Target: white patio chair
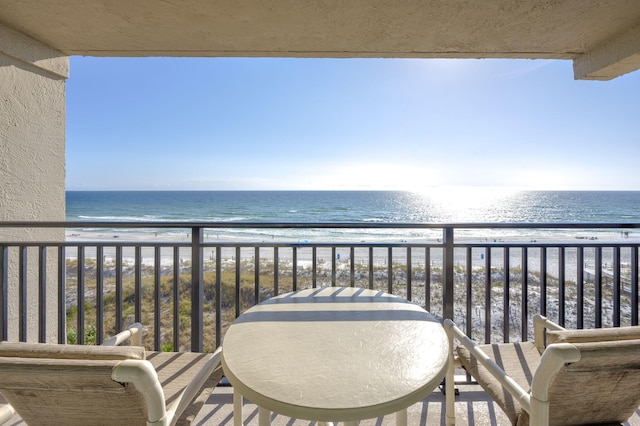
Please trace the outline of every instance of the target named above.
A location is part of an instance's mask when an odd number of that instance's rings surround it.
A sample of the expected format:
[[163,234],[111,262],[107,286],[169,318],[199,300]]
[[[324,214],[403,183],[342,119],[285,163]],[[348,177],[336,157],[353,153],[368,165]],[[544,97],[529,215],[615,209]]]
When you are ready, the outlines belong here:
[[[135,324],[128,330],[124,331],[100,346],[95,346],[0,342],[0,393],[27,424],[94,425],[134,424],[161,425],[188,424],[193,420],[209,395],[222,376],[220,348],[213,353],[198,353],[150,352],[141,347],[141,324]],[[116,346],[130,339],[133,346]]]
[[535,342],[525,342],[479,345],[466,336],[451,320],[445,320],[444,324],[453,348],[454,339],[460,344],[450,353],[450,363],[446,381],[447,424],[455,424],[453,383],[455,365],[461,365],[482,387],[503,410],[514,425],[620,424],[631,417],[640,404],[640,327],[631,327],[579,330],[567,330],[537,314],[534,318]]

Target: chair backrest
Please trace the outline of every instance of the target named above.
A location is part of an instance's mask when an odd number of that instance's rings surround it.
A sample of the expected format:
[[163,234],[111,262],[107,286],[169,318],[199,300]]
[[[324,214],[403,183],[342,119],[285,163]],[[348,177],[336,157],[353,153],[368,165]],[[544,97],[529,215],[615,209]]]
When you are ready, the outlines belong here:
[[629,326],[625,327],[602,328],[590,329],[566,330],[549,330],[546,332],[547,340],[547,345],[555,343],[579,343],[605,341],[614,341],[640,339],[640,326]]
[[583,424],[622,423],[629,419],[640,404],[640,339],[635,340],[617,340],[577,343],[571,343],[580,351],[580,360],[572,363],[566,363],[551,381],[549,392],[549,424]]
[[115,382],[111,377],[113,367],[122,360],[145,360],[144,347],[117,347],[63,345],[0,342],[0,392],[27,424],[58,424],[73,425],[126,423],[141,424],[146,423],[146,407],[143,397],[132,384]]

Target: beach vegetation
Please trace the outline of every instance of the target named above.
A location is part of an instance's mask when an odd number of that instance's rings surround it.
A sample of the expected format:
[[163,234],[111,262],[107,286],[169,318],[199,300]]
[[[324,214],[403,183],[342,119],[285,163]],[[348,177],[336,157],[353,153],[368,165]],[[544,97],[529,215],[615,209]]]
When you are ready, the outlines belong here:
[[[89,325],[85,326],[84,335],[84,345],[97,345],[97,330],[95,325]],[[69,326],[67,329],[67,343],[72,344],[78,344],[78,339],[77,328],[73,326]]]
[[[290,261],[280,260],[277,265],[270,259],[242,259],[238,265],[234,259],[223,260],[218,267],[215,261],[206,261],[203,266],[203,300],[204,350],[215,350],[216,334],[216,317],[220,315],[222,335],[236,317],[250,307],[269,298],[292,290],[312,287],[343,286],[369,287],[406,297],[438,316],[443,313],[443,271],[440,265],[411,264],[411,276],[406,264],[394,261],[390,267],[385,261],[371,266],[367,263],[340,261],[332,269],[332,262],[318,262],[315,275],[310,265],[300,264],[294,272]],[[123,262],[120,282],[116,283],[115,262],[105,261],[101,264],[92,259],[84,259],[84,297],[78,302],[78,265],[76,260],[67,260],[66,292],[67,296],[67,342],[78,342],[78,303],[84,303],[84,344],[97,344],[97,314],[96,287],[98,272],[102,267],[103,286],[102,327],[105,339],[116,333],[116,307],[120,305],[122,316],[120,321],[125,327],[138,318],[144,327],[144,344],[148,349],[189,351],[192,313],[190,261],[183,261],[174,269],[172,265],[143,265],[139,265],[141,300],[136,300],[136,264]],[[592,280],[583,284],[584,301],[577,301],[578,288],[575,280],[565,280],[561,286],[560,279],[547,271],[545,287],[540,271],[533,269],[528,271],[526,297],[523,293],[523,271],[520,264],[509,269],[509,297],[504,297],[506,273],[503,268],[491,266],[488,279],[484,267],[475,267],[468,271],[463,265],[454,265],[454,320],[466,328],[468,305],[471,310],[472,337],[483,341],[488,326],[494,341],[519,340],[522,327],[521,320],[539,312],[544,296],[547,316],[556,322],[559,317],[560,288],[564,291],[564,308],[567,318],[574,318],[580,302],[586,314],[595,311],[595,293],[600,292],[604,300],[612,300],[612,287],[605,284],[598,290]],[[593,326],[593,315],[586,315],[584,327]],[[527,312],[522,313],[523,297],[527,299]],[[505,323],[509,330],[509,336],[503,336]],[[486,306],[487,290],[492,303]],[[218,293],[221,311],[217,313]],[[121,285],[121,292],[116,293],[116,285]],[[468,291],[468,273],[471,285],[469,295]],[[155,330],[156,325],[160,327],[159,334]],[[139,302],[140,312],[135,311]]]

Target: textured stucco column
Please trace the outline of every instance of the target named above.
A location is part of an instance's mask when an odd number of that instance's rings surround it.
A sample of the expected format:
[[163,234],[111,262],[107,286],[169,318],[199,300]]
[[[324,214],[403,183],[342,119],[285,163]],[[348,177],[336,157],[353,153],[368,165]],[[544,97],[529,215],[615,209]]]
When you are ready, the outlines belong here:
[[[69,61],[68,57],[22,34],[0,25],[0,221],[65,221],[65,81],[68,76]],[[38,248],[29,248],[28,276],[26,336],[29,341],[38,341]],[[57,292],[56,251],[47,252],[46,331],[46,341],[57,341]],[[10,340],[19,340],[17,249],[9,253],[9,288],[8,331]],[[64,241],[64,230],[18,229],[0,228],[0,241]]]

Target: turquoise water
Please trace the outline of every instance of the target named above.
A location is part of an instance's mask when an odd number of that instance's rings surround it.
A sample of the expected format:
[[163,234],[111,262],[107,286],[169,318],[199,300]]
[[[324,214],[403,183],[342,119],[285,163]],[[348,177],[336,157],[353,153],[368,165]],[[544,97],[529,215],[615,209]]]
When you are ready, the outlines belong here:
[[67,220],[112,221],[181,221],[296,222],[427,222],[438,223],[461,222],[640,222],[640,192],[593,191],[567,192],[561,191],[490,193],[463,192],[423,194],[395,191],[104,191],[68,191],[66,195],[67,207]]
[[[195,222],[343,222],[368,223],[382,222],[403,223],[458,223],[481,222],[544,223],[640,223],[640,192],[592,191],[512,191],[472,189],[468,190],[436,190],[430,193],[415,193],[395,191],[109,191],[105,192],[85,191],[67,191],[67,221],[139,221],[143,222],[166,221]],[[296,238],[334,238],[330,229],[313,234],[297,235],[291,230],[254,230],[253,237],[266,237],[265,232],[271,237],[286,235]],[[371,230],[364,233],[393,238],[394,232],[382,230]],[[225,230],[229,237],[236,236],[252,237],[244,234],[249,231]],[[357,234],[355,238],[371,236]],[[406,230],[397,234],[407,236]],[[341,230],[341,237],[349,231]]]

